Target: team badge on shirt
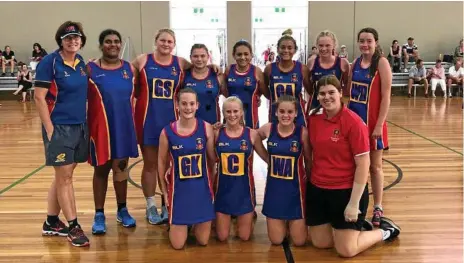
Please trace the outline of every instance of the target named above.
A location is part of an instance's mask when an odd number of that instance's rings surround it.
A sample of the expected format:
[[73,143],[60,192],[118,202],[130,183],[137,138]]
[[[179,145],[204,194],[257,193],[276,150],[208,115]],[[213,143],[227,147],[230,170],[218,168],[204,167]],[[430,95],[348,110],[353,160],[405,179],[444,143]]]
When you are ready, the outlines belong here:
[[247,141],[245,140],[241,140],[240,149],[244,151],[248,150],[248,148]]
[[297,82],[298,81],[298,77],[296,73],[293,73],[291,77],[291,82]]
[[290,151],[293,152],[298,152],[299,144],[297,141],[292,141]]
[[129,79],[129,76],[126,70],[123,70],[122,74],[124,79]]
[[202,150],[204,147],[203,143],[203,139],[201,138],[197,138],[196,141],[196,149],[198,150]]
[[213,87],[211,80],[207,80],[206,83],[206,88],[210,89],[211,88]]
[[173,76],[177,76],[177,71],[175,67],[172,67],[171,74]]
[[251,82],[251,78],[249,77],[248,76],[245,80],[244,85],[247,86],[251,86],[252,85]]
[[331,139],[333,142],[337,142],[339,140],[340,132],[338,129],[334,129],[333,133],[331,137]]
[[80,69],[81,76],[86,76],[87,75],[83,68],[81,66]]

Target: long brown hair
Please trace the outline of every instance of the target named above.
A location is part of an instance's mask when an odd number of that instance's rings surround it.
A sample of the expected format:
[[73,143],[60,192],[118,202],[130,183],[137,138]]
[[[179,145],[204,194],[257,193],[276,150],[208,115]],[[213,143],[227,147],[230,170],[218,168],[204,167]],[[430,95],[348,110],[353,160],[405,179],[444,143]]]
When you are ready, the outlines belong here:
[[374,39],[376,42],[376,47],[372,58],[370,67],[369,68],[369,74],[372,76],[374,76],[378,68],[378,64],[381,56],[381,51],[379,47],[378,46],[378,33],[374,28],[366,27],[368,28],[364,28],[359,31],[357,36],[357,40],[359,43],[359,40],[361,33],[370,33],[373,35]]

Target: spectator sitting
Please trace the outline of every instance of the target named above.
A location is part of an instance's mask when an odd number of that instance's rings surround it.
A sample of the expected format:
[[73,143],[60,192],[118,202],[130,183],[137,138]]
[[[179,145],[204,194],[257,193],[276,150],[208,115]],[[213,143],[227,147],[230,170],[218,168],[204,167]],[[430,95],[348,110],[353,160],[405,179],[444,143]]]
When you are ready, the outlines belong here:
[[446,89],[445,74],[444,69],[441,64],[442,61],[438,59],[436,62],[435,67],[431,68],[428,74],[428,77],[431,77],[431,83],[432,97],[435,98],[435,92],[437,84],[439,84],[444,94],[444,98],[448,97],[447,96],[446,93]]
[[456,47],[454,53],[454,59],[456,62],[458,58],[463,58],[463,52],[464,48],[463,39],[461,39],[459,44],[460,45]]
[[11,50],[10,46],[5,46],[5,50],[2,53],[2,68],[3,72],[2,77],[3,77],[7,74],[5,73],[6,69],[6,65],[10,65],[11,72],[11,76],[14,77],[14,69],[16,61],[14,53],[15,52]]
[[401,49],[399,45],[397,40],[393,40],[392,45],[390,48],[390,51],[388,55],[388,60],[390,63],[391,68],[393,73],[398,73],[400,72],[401,62]]
[[423,60],[422,59],[418,59],[415,64],[415,66],[412,66],[409,72],[408,89],[408,97],[411,98],[411,93],[412,85],[415,84],[420,84],[424,86],[425,94],[426,99],[428,96],[428,88],[427,73],[425,68],[423,64]]
[[20,62],[19,64],[20,69],[18,72],[17,81],[18,79],[18,89],[12,94],[17,95],[21,90],[22,92],[22,103],[26,102],[26,98],[27,92],[31,87],[32,89],[32,77],[31,73],[28,69],[27,65],[24,63]]
[[342,58],[347,58],[348,60],[348,52],[346,50],[346,45],[342,45],[340,49],[339,57]]
[[416,61],[419,57],[418,48],[416,44],[414,43],[414,39],[413,37],[409,37],[408,39],[408,43],[404,44],[402,48],[403,53],[404,71],[404,72],[408,72],[407,71],[408,62],[412,62]]
[[451,99],[452,96],[452,84],[463,85],[464,72],[464,68],[462,66],[463,60],[462,62],[462,57],[456,60],[455,65],[450,67],[449,70],[448,80],[447,81],[449,94],[448,94]]
[[47,52],[43,49],[39,43],[34,43],[33,48],[32,55],[31,59],[30,66],[33,71],[35,71],[37,65],[40,60],[47,55]]

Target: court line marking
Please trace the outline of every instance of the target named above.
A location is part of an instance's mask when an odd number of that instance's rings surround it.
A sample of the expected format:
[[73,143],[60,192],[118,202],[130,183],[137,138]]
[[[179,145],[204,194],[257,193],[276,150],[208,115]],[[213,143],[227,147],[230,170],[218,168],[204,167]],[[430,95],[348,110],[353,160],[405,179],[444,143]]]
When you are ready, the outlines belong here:
[[5,188],[1,190],[0,191],[0,196],[12,188],[21,183],[27,179],[41,170],[46,166],[44,165],[42,165],[26,175],[14,182]]
[[393,125],[410,133],[422,138],[431,142],[441,147],[445,148],[462,156],[464,155],[464,154],[449,147],[433,140],[426,137],[413,131],[406,128],[400,125],[394,123],[390,121],[387,121],[388,123]]

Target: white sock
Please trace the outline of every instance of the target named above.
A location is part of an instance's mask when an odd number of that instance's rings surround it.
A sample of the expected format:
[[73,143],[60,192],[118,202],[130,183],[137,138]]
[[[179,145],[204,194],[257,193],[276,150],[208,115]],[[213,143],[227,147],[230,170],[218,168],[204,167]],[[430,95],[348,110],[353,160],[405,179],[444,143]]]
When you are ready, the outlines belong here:
[[374,205],[374,209],[377,208],[378,208],[383,211],[383,209],[381,205]]
[[156,207],[155,204],[154,196],[150,196],[152,197],[146,197],[147,205],[147,209],[149,209],[151,207]]
[[380,230],[382,234],[382,240],[384,241],[388,239],[391,235],[392,231],[388,230],[386,230],[380,229]]

